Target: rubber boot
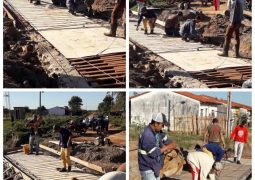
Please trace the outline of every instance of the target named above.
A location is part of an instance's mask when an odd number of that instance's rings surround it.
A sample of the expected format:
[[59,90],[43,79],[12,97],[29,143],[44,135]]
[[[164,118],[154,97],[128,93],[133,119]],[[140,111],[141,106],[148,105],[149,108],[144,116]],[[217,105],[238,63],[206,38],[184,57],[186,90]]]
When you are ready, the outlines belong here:
[[239,49],[240,48],[240,44],[236,44],[235,47],[235,58],[240,58]]
[[227,57],[228,57],[229,45],[224,45],[223,50],[223,52],[218,54],[218,56]]
[[118,24],[111,24],[110,31],[110,33],[104,33],[105,36],[114,37],[116,37],[116,33]]

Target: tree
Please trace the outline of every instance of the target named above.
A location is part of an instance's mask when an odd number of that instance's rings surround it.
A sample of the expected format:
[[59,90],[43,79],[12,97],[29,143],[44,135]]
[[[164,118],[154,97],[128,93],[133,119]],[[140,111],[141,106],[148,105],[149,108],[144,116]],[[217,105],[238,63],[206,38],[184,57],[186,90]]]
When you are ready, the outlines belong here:
[[126,94],[125,92],[115,92],[114,95],[116,96],[114,104],[112,110],[117,111],[121,111],[125,110]]
[[111,110],[111,108],[113,104],[113,97],[111,95],[107,94],[103,100],[103,102],[102,102],[98,105],[98,109],[99,113],[104,114],[109,114]]
[[83,105],[82,100],[80,97],[76,96],[72,96],[70,100],[69,99],[68,104],[71,110],[73,116],[74,115],[81,115],[82,113],[81,106]]

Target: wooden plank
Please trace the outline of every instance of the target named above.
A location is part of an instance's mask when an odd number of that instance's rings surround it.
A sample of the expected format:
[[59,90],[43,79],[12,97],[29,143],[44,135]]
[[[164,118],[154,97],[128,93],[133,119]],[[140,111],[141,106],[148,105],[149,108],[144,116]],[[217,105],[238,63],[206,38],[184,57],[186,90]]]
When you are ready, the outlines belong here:
[[[70,159],[75,162],[87,167],[94,170],[102,173],[106,173],[106,171],[101,167],[94,164],[92,164],[88,162],[84,161],[72,156],[70,156]],[[41,144],[40,143],[40,148],[41,148],[48,151],[58,155],[60,156],[60,152],[51,148],[48,147]]]

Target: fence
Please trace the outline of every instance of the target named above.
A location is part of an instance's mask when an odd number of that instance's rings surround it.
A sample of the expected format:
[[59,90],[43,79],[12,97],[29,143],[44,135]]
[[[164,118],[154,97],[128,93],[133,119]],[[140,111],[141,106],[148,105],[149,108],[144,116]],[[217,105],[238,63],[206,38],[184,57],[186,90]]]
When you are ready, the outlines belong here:
[[[190,134],[203,134],[209,124],[213,123],[212,122],[213,117],[209,116],[205,117],[199,117],[195,115],[193,116],[174,116],[173,118],[173,122],[172,126],[174,127],[170,128],[175,132],[180,132]],[[224,118],[218,118],[220,126],[225,130],[226,128],[226,119]]]

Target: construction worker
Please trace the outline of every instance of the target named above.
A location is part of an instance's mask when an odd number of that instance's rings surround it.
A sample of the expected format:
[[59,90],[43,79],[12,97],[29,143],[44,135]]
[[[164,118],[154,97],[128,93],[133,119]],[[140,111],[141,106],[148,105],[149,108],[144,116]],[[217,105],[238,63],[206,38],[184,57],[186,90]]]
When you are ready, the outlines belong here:
[[214,158],[215,162],[221,162],[221,161],[225,154],[225,152],[219,145],[214,143],[209,143],[211,144],[205,144],[202,148],[198,145],[196,145],[195,149],[198,151],[202,151],[208,154]]
[[221,163],[217,162],[216,164],[215,162],[212,156],[211,156],[204,152],[200,151],[196,151],[194,152],[189,152],[187,157],[187,161],[191,169],[192,176],[192,180],[207,180],[207,176],[209,175],[209,179],[211,180],[215,180],[215,173],[218,174],[219,174],[223,167]]
[[242,153],[245,142],[247,145],[248,141],[248,128],[246,127],[247,123],[247,120],[245,119],[243,120],[242,120],[241,124],[236,126],[232,132],[230,137],[231,138],[229,139],[234,141],[234,162],[238,163],[236,164],[241,164],[240,160],[241,160]]
[[153,34],[154,33],[154,29],[157,17],[154,11],[150,9],[149,11],[146,7],[143,7],[141,11],[141,14],[137,24],[137,29],[136,29],[137,31],[141,22],[142,21],[143,21],[144,29],[144,33],[147,34],[148,34],[148,30],[147,25],[149,25],[150,29],[150,34]]
[[[59,148],[61,148],[61,156],[63,167],[58,171],[61,172],[70,172],[71,170],[71,166],[70,153],[72,145],[72,136],[71,132],[67,129],[63,128],[60,128],[60,126],[56,125],[53,126],[53,130],[55,133],[59,133],[59,137],[60,139],[59,144]],[[66,168],[66,163],[68,167],[68,169],[66,169]]]
[[206,130],[204,136],[204,143],[214,143],[220,145],[220,140],[222,141],[223,147],[224,149],[225,145],[225,141],[223,132],[221,127],[218,123],[218,119],[217,118],[213,118],[212,124],[209,125]]
[[116,35],[118,24],[118,18],[119,20],[122,16],[125,8],[126,2],[125,0],[115,0],[115,5],[111,15],[111,17],[110,32],[108,33],[104,33],[105,36],[116,37]]
[[214,1],[214,5],[215,11],[218,11],[220,7],[220,0],[212,0]]
[[35,147],[36,155],[39,155],[39,137],[40,135],[39,128],[42,122],[42,118],[40,115],[39,117],[35,114],[33,114],[33,119],[27,123],[27,127],[31,128],[30,129],[29,144],[30,151],[29,154],[33,154],[33,147],[35,143]]
[[236,41],[235,48],[235,56],[236,58],[240,57],[239,52],[240,45],[239,30],[241,26],[241,23],[243,19],[243,6],[244,1],[242,0],[228,0],[228,5],[227,3],[228,9],[225,13],[228,17],[230,14],[230,23],[227,28],[225,36],[225,39],[223,47],[223,53],[217,54],[220,56],[228,57],[228,53],[230,46],[230,42],[233,34]]
[[160,178],[160,170],[162,167],[162,159],[163,153],[171,149],[177,148],[176,147],[175,141],[167,145],[162,145],[162,140],[159,134],[163,127],[163,125],[166,121],[166,116],[162,113],[157,113],[152,115],[152,119],[150,123],[144,130],[140,135],[138,147],[138,159],[139,169],[141,174],[142,180],[159,180]]
[[104,124],[103,122],[104,126],[104,130],[108,133],[109,121],[109,116],[105,116],[104,119]]
[[66,6],[68,10],[68,12],[72,14],[72,15],[76,15],[76,8],[77,4],[76,4],[75,0],[66,0]]
[[178,13],[178,14],[172,16],[167,19],[165,23],[165,31],[166,35],[171,36],[181,36],[179,35],[180,25],[180,18],[184,17],[183,16],[183,14],[180,10]]
[[137,5],[138,19],[140,18],[142,8],[146,6],[144,5],[147,3],[150,5],[152,5],[151,1],[147,0],[136,0]]
[[197,23],[201,22],[201,18],[198,14],[195,18],[196,19],[190,19],[186,20],[184,24],[181,26],[180,31],[180,35],[182,36],[182,40],[187,41],[191,40],[190,39],[198,41],[202,39],[200,35],[197,32],[195,28],[196,28],[196,23]]

